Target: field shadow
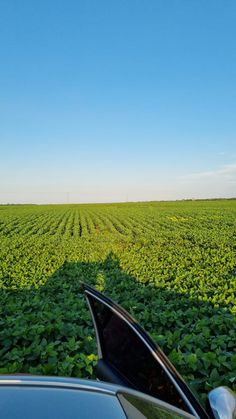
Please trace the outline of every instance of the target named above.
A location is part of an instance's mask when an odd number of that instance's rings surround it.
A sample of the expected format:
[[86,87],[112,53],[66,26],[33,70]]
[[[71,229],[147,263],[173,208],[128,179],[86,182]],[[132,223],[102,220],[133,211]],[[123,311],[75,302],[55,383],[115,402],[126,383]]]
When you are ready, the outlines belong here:
[[37,288],[14,290],[1,290],[0,345],[0,373],[25,373],[49,375],[75,376],[85,378],[95,377],[93,368],[97,361],[95,340],[91,317],[82,291],[81,282],[87,282],[120,304],[138,321],[160,346],[194,390],[204,396],[210,389],[218,385],[234,386],[234,379],[236,367],[236,358],[233,352],[236,346],[235,333],[235,317],[224,308],[215,306],[211,303],[189,295],[179,293],[139,282],[121,268],[120,262],[111,252],[103,262],[65,262],[48,280],[45,285]]

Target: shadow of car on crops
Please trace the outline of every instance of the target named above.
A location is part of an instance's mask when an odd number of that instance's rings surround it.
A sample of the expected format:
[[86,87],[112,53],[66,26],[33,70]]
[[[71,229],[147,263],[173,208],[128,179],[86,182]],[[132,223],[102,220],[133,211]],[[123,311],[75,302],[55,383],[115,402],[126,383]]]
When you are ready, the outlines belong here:
[[0,341],[0,373],[24,373],[95,378],[94,368],[97,361],[95,339],[91,318],[80,282],[86,282],[114,300],[135,317],[161,348],[194,390],[204,400],[209,390],[220,385],[230,386],[234,383],[235,361],[234,349],[236,345],[234,332],[235,318],[228,310],[222,307],[216,307],[203,299],[147,284],[143,284],[123,270],[114,254],[110,253],[104,261],[88,262],[65,262],[48,280],[45,285],[38,288],[15,290],[3,290],[2,301],[8,303],[2,306]]

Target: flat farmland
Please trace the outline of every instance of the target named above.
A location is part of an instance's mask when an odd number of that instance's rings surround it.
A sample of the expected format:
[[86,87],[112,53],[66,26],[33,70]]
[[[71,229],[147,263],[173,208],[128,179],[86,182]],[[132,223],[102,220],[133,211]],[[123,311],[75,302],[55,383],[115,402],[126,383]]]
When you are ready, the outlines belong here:
[[236,391],[236,200],[213,200],[209,201],[191,201],[82,205],[44,205],[0,206],[0,373],[13,373],[20,372],[38,374],[86,377],[93,377],[97,356],[91,319],[81,289],[81,281],[89,283],[119,303],[134,316],[160,346],[193,389],[200,393],[203,401],[207,392],[218,385],[228,385]]

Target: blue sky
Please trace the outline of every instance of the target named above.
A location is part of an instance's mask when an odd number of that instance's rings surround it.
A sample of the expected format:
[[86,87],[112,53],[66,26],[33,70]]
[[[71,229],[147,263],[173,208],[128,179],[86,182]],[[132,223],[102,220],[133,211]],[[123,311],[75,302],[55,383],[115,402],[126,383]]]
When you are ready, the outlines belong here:
[[236,196],[236,3],[232,0],[76,0],[60,1],[2,0],[0,4],[0,172],[0,203],[12,202],[27,203],[102,202],[194,198],[229,197]]

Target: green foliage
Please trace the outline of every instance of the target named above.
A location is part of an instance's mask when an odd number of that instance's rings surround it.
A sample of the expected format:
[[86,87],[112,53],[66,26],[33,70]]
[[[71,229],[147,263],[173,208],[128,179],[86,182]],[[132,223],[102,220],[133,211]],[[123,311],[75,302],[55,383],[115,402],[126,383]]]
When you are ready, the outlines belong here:
[[203,401],[209,390],[218,385],[227,385],[236,390],[236,297],[236,201],[223,201],[216,201],[91,205],[33,206],[0,206],[0,373],[28,372],[35,374],[93,377],[97,356],[92,321],[81,290],[81,281],[87,282],[117,301],[134,316],[160,346],[194,390],[201,394]]

